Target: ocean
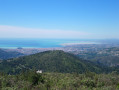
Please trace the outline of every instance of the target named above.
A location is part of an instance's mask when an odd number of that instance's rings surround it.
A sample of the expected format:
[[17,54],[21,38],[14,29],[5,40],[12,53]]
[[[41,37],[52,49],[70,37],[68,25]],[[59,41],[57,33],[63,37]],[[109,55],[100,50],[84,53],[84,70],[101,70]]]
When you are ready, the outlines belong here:
[[20,48],[18,47],[23,48],[45,48],[60,47],[64,47],[62,46],[69,44],[67,45],[71,44],[84,43],[88,43],[88,44],[92,43],[96,43],[88,40],[78,39],[12,39],[14,38],[10,39],[4,39],[6,38],[2,39],[1,37],[0,42],[0,48]]

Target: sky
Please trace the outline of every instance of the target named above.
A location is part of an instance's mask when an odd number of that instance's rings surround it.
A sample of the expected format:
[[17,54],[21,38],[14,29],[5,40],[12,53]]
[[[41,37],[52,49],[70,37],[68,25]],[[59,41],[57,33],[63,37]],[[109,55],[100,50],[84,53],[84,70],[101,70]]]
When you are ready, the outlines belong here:
[[0,0],[0,38],[60,38],[89,39],[119,39],[119,0]]

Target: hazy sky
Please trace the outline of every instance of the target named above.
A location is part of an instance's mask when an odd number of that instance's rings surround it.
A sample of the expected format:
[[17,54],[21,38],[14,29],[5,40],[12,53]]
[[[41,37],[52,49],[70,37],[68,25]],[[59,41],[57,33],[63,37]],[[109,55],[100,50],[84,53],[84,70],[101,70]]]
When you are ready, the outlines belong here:
[[100,39],[105,38],[103,39],[112,38],[119,38],[119,0],[0,0],[0,38],[80,38]]

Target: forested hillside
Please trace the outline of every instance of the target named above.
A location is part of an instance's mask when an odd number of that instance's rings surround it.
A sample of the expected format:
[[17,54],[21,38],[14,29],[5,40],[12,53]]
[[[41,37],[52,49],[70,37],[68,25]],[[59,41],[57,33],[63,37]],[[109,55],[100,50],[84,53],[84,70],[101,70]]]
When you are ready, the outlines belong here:
[[68,73],[72,73],[74,72],[79,73],[83,73],[87,71],[95,72],[97,73],[108,72],[109,70],[109,69],[100,65],[100,66],[93,63],[92,62],[80,59],[72,54],[67,53],[63,51],[57,50],[53,51],[47,51],[39,53],[33,55],[25,56],[17,58],[15,58],[3,61],[0,64],[0,72],[3,72],[11,74],[16,74],[22,71],[30,70],[32,69],[39,70],[43,70],[43,72],[53,72]]

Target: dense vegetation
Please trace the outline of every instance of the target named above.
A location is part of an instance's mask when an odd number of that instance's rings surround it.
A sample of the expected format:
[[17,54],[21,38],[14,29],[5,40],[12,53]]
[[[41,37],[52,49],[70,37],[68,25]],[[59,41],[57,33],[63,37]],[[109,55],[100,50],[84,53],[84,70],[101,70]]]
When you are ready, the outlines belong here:
[[1,60],[5,59],[14,58],[20,56],[24,55],[23,54],[15,51],[5,51],[4,49],[0,49],[0,58]]
[[88,72],[83,74],[71,73],[73,74],[67,73],[45,73],[39,74],[34,72],[36,71],[27,71],[29,72],[24,72],[18,75],[8,75],[1,73],[0,76],[0,90],[2,89],[3,90],[119,90],[119,75],[114,72],[110,74],[98,74],[90,72]]
[[100,66],[93,63],[89,61],[87,61],[80,59],[72,54],[66,53],[62,51],[58,50],[54,50],[56,51],[47,51],[39,53],[32,55],[16,58],[11,59],[9,60],[5,60],[0,63],[0,71],[3,72],[10,74],[15,74],[19,73],[24,70],[24,71],[27,70],[35,69],[38,70],[43,70],[45,72],[53,72],[68,73],[72,73],[74,72],[79,73],[83,73],[87,71],[95,72],[97,73],[108,72],[109,68],[108,70],[107,68],[100,65]]

